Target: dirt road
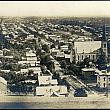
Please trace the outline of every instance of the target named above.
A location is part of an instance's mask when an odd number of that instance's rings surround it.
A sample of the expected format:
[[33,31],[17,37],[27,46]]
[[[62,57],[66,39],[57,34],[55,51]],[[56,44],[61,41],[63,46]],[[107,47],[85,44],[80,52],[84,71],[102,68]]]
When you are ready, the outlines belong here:
[[28,109],[28,108],[31,109],[29,108],[35,109],[33,108],[40,109],[46,109],[44,108],[50,109],[48,108],[53,109],[58,109],[63,108],[61,109],[82,108],[97,108],[95,109],[104,108],[110,108],[110,96],[109,98],[103,97],[105,96],[101,97],[97,96],[95,97],[89,96],[91,97],[82,97],[84,98],[78,97],[42,97],[26,96],[3,96],[1,97],[0,95],[0,109],[3,108],[7,108],[5,109],[9,108]]

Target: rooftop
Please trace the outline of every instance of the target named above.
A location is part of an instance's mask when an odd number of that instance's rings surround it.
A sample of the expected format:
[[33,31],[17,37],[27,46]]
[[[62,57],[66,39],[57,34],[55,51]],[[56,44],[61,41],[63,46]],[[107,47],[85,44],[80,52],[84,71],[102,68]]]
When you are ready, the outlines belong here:
[[78,53],[90,53],[95,51],[101,48],[101,41],[87,41],[83,42],[75,42],[74,44],[75,48],[75,52]]

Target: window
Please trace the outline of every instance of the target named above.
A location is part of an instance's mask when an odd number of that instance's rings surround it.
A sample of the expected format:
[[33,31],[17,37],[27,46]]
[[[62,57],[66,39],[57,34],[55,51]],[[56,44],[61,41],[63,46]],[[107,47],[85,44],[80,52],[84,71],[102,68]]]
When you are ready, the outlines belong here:
[[104,82],[104,86],[105,88],[105,84]]
[[109,81],[110,83],[110,78],[108,79]]
[[100,82],[100,78],[99,76],[99,80]]
[[93,56],[93,61],[94,59],[94,54]]
[[104,80],[105,82],[105,78],[104,76]]
[[106,44],[104,44],[104,48],[106,48]]
[[83,59],[83,54],[82,56],[82,61]]
[[78,56],[78,61],[79,59],[79,54]]
[[110,87],[110,82],[108,85],[109,89]]

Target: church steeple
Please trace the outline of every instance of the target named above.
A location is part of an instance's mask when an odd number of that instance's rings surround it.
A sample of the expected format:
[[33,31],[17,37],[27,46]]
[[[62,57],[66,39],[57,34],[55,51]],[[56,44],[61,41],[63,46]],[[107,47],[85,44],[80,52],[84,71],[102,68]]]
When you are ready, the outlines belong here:
[[106,30],[106,26],[105,22],[102,29],[103,31],[102,40],[105,41],[107,41]]
[[105,54],[106,58],[108,57],[107,42],[106,30],[106,26],[105,21],[104,19],[104,24],[102,30],[103,30],[102,41],[102,49]]

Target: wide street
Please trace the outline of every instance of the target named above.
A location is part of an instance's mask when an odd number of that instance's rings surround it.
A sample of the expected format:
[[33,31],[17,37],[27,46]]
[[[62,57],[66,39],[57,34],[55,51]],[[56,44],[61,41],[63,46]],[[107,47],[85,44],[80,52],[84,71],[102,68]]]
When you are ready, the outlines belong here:
[[0,109],[16,108],[21,109],[21,108],[24,109],[32,109],[30,108],[35,109],[33,108],[40,109],[47,109],[45,108],[50,109],[48,108],[53,109],[58,109],[65,108],[63,109],[67,108],[65,109],[71,108],[69,109],[74,108],[110,108],[110,95],[108,98],[102,95],[91,95],[87,97],[75,97],[71,96],[65,97],[40,97],[34,96],[36,97],[32,96],[0,96]]

